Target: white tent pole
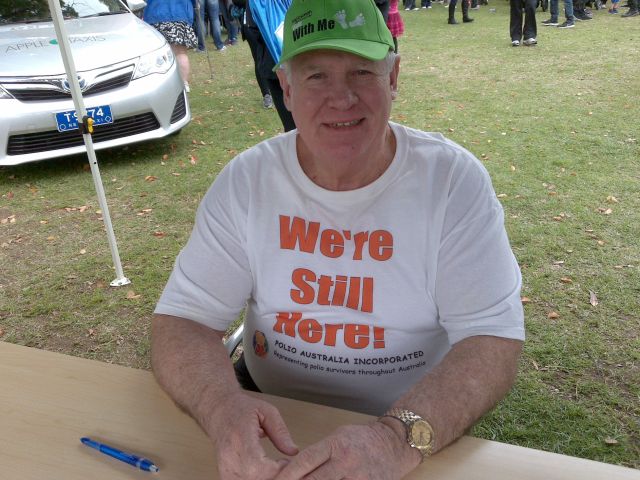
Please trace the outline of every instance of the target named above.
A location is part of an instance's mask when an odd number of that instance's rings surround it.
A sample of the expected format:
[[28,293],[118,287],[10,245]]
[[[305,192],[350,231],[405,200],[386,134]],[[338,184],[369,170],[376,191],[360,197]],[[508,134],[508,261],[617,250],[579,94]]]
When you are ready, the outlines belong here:
[[[50,10],[67,77],[69,83],[74,106],[77,113],[78,123],[82,126],[87,114],[82,95],[68,37],[66,30],[59,0],[48,0]],[[93,145],[91,134],[87,129],[81,127],[94,183],[98,198],[99,205],[102,212],[117,278],[111,282],[111,286],[122,286],[131,283],[124,275],[119,255],[115,236],[112,225],[99,169]]]

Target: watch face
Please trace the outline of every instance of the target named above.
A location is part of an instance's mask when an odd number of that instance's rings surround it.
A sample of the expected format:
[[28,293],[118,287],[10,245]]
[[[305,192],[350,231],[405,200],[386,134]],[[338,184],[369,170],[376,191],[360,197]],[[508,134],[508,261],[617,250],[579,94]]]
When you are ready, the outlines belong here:
[[428,423],[422,420],[419,420],[412,424],[411,431],[411,440],[416,447],[427,447],[431,444],[432,440],[432,431]]

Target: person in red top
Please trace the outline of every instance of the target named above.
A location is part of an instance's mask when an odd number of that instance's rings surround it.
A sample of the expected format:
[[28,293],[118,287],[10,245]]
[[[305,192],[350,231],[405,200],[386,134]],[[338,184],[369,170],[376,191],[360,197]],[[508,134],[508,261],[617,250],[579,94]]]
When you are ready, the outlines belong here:
[[389,7],[388,19],[386,21],[387,26],[389,29],[392,35],[394,46],[394,52],[398,53],[398,39],[404,32],[404,24],[398,8],[398,0],[391,0]]

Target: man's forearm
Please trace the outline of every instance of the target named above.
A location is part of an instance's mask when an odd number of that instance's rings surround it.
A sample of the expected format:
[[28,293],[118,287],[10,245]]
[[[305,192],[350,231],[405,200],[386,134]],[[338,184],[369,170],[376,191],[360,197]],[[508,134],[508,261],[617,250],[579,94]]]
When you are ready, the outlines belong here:
[[[456,344],[445,357],[442,362],[399,399],[393,406],[410,410],[424,417],[433,427],[435,434],[434,452],[443,448],[465,433],[482,416],[494,407],[509,391],[516,377],[518,361],[522,348],[522,341],[489,336],[477,336],[468,338]],[[402,426],[396,421],[392,428],[397,429]],[[387,418],[384,422],[392,427]]]
[[225,396],[239,391],[240,387],[235,377],[231,361],[221,341],[223,333],[186,319],[163,315],[155,315],[152,321],[152,346],[151,354],[153,371],[160,385],[174,400],[177,404],[195,418],[206,432],[211,414],[219,400]]

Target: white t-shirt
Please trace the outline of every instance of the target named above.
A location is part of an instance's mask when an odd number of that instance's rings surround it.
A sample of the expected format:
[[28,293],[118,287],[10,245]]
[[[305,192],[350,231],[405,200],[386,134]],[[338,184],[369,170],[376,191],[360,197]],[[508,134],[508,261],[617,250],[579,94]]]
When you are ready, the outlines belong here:
[[503,212],[485,168],[467,151],[439,134],[426,133],[390,123],[398,143],[394,160],[382,176],[365,187],[350,191],[328,191],[313,183],[303,172],[296,157],[296,131],[267,140],[240,154],[220,174],[200,204],[192,237],[180,254],[155,312],[191,319],[218,330],[225,330],[246,305],[244,339],[246,364],[256,384],[264,392],[379,415],[442,359],[453,344],[473,335],[489,335],[524,340],[523,314],[520,297],[521,276],[503,225]]

